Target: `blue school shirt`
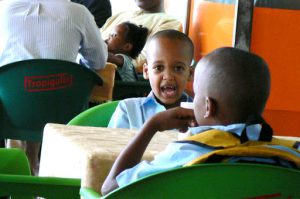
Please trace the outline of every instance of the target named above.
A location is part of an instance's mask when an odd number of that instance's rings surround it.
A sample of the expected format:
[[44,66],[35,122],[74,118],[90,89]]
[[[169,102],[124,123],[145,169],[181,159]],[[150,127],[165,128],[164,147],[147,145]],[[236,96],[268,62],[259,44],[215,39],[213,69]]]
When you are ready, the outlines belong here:
[[[164,106],[157,102],[153,93],[151,91],[150,93],[147,97],[131,98],[120,101],[108,125],[108,128],[119,128],[136,129],[140,129],[147,120],[158,112],[165,111],[166,109]],[[183,93],[182,100],[182,102],[192,102],[193,100],[190,96],[185,93]]]
[[[143,177],[160,172],[176,168],[181,167],[192,160],[200,156],[215,150],[210,147],[201,146],[188,143],[172,142],[166,148],[166,149],[154,157],[155,158],[151,162],[145,161],[141,162],[135,166],[120,173],[116,178],[119,187],[122,187]],[[241,136],[242,132],[246,125],[244,124],[233,124],[226,126],[201,126],[193,128],[190,128],[192,135],[206,131],[211,129],[215,129],[224,131]],[[252,132],[247,134],[249,140],[258,141],[260,136],[261,128],[261,124],[255,124],[247,127],[247,132]],[[242,159],[244,160],[261,162],[270,163],[270,164],[275,163],[275,160],[266,158],[244,157],[240,157],[238,160],[237,157],[232,157],[228,162],[234,162],[238,161]],[[298,153],[287,148],[282,146],[272,146],[272,147],[287,151],[292,153],[300,157],[300,153]],[[292,167],[286,162],[282,160],[282,165],[289,167]]]

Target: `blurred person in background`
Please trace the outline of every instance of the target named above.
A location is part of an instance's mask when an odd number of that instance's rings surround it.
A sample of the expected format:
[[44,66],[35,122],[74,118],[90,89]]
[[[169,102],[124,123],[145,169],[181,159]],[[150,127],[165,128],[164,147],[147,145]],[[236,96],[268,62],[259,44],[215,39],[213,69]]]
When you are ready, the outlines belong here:
[[[127,11],[118,13],[110,17],[103,26],[100,30],[104,38],[108,38],[109,35],[112,31],[115,26],[124,22],[128,21],[137,25],[141,25],[149,30],[148,34],[148,38],[158,32],[162,30],[171,29],[182,31],[182,24],[176,19],[166,14],[164,6],[164,0],[134,0],[139,9],[134,11]],[[137,58],[133,60],[137,72],[142,72],[143,65],[146,61],[146,51],[145,47]]]
[[101,28],[108,18],[111,17],[112,14],[112,10],[110,0],[70,0],[73,2],[81,4],[88,8],[88,9],[92,14],[99,29],[100,28]]

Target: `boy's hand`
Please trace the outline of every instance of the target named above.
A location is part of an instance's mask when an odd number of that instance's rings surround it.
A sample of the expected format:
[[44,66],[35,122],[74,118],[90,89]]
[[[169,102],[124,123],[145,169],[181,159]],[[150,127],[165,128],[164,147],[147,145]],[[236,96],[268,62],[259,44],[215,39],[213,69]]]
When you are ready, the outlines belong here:
[[159,113],[152,117],[147,123],[148,123],[157,131],[162,131],[166,130],[177,129],[181,132],[184,132],[188,130],[188,127],[193,127],[197,125],[194,114],[194,111],[191,109],[186,109],[181,107],[177,107]]
[[140,131],[119,155],[112,168],[102,187],[102,193],[105,194],[109,192],[118,187],[116,176],[126,169],[130,168],[134,166],[139,163],[150,141],[157,131],[161,131],[173,129],[178,129],[182,132],[186,131],[189,126],[195,126],[196,124],[193,110],[177,107],[159,113],[155,115],[145,123]]

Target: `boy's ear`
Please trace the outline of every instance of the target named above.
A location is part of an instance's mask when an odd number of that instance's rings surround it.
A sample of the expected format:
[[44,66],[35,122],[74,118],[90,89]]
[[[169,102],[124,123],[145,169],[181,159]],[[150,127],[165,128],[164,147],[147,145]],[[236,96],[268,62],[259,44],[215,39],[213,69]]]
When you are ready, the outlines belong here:
[[208,97],[206,97],[205,100],[205,111],[204,118],[208,118],[214,116],[216,113],[217,104],[216,103],[212,98]]
[[143,75],[144,79],[149,79],[148,70],[148,66],[147,62],[143,64]]
[[132,50],[133,46],[131,43],[127,42],[123,47],[123,50],[127,52],[130,52]]

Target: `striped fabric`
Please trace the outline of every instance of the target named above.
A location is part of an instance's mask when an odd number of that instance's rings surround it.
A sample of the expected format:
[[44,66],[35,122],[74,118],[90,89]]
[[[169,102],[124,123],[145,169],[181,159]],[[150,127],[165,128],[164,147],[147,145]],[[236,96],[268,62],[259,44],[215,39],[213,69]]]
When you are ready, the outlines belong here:
[[81,62],[92,68],[99,69],[104,67],[107,59],[107,48],[101,36],[92,16],[84,6],[70,2],[66,0],[10,0],[0,2],[0,66],[4,65],[11,62],[27,59],[41,58],[60,59],[75,62],[79,52],[82,55]]

